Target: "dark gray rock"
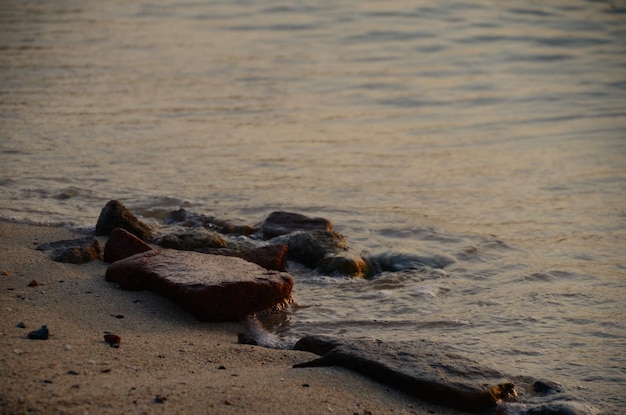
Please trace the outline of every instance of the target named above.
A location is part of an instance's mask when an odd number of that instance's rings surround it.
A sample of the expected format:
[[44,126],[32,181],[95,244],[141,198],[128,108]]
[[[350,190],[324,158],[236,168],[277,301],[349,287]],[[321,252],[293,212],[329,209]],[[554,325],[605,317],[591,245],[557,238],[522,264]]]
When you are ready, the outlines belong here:
[[588,408],[580,407],[572,403],[554,403],[552,404],[547,404],[532,408],[523,412],[522,411],[522,415],[590,415],[596,412]]
[[384,342],[376,340],[343,340],[321,336],[307,336],[296,343],[295,349],[307,351],[323,356],[310,362],[294,365],[294,367],[342,366],[399,389],[422,400],[469,412],[481,412],[494,407],[503,401],[513,401],[517,399],[517,392],[514,384],[498,371],[481,366],[479,363],[459,355],[445,345],[432,343],[424,340],[415,342]]
[[30,339],[35,340],[47,340],[49,337],[49,332],[48,327],[44,325],[39,328],[39,329],[29,332],[27,337]]
[[293,285],[293,279],[289,274],[265,270],[257,265],[237,257],[221,256],[186,251],[166,250],[158,251],[147,251],[116,262],[108,266],[105,276],[106,281],[119,283],[120,288],[128,290],[138,290],[147,289],[169,299],[198,318],[203,321],[238,321],[247,315],[289,302]]
[[123,259],[136,254],[152,250],[154,249],[149,245],[124,229],[120,228],[115,228],[110,234],[104,249],[104,261],[110,263]]
[[145,241],[152,238],[152,229],[138,219],[123,205],[119,201],[111,200],[105,206],[101,212],[96,225],[96,235],[109,235],[112,230],[119,227],[124,229],[141,239]]
[[322,218],[312,218],[301,214],[279,211],[272,213],[266,218],[261,227],[261,231],[264,238],[268,239],[298,231],[303,231],[324,230],[328,231],[332,230],[332,224],[329,220]]
[[314,230],[316,231],[294,233],[289,239],[288,246],[288,259],[300,262],[306,266],[312,268],[316,268],[321,260],[325,257],[343,251],[347,248],[347,242],[344,236],[337,232],[324,230]]
[[398,252],[384,252],[379,254],[368,255],[365,259],[371,265],[373,273],[377,274],[383,272],[395,272],[414,269],[426,271],[435,268],[443,269],[456,261],[452,258],[441,255],[433,255],[429,256],[410,253]]

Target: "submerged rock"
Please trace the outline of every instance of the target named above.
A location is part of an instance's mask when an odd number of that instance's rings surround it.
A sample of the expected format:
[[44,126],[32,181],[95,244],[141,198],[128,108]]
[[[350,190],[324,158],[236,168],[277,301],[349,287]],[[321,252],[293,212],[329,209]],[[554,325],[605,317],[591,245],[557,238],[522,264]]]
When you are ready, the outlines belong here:
[[285,271],[286,267],[286,259],[288,249],[286,245],[271,245],[240,251],[229,249],[208,249],[196,250],[199,252],[217,255],[232,256],[241,258],[258,265],[268,270]]
[[459,355],[444,345],[428,342],[424,340],[415,342],[384,342],[376,340],[343,340],[321,336],[308,336],[296,342],[295,349],[311,352],[323,356],[313,361],[294,365],[295,368],[327,366],[341,366],[351,369],[371,378],[390,385],[422,400],[469,412],[482,412],[494,407],[502,401],[512,401],[517,399],[517,392],[514,384],[498,371],[483,367],[479,363]]
[[328,231],[332,230],[332,224],[329,220],[322,218],[311,218],[301,214],[279,211],[272,213],[266,218],[261,227],[261,231],[265,239],[268,239],[298,231],[304,231],[323,230]]
[[148,226],[133,215],[126,207],[116,200],[110,200],[105,206],[101,212],[96,225],[96,235],[109,235],[112,230],[119,227],[126,230],[144,241],[152,238],[152,230]]
[[202,321],[237,321],[250,314],[290,301],[294,278],[285,273],[266,270],[255,264],[236,257],[221,256],[185,251],[165,250],[159,251],[155,250],[132,256],[109,265],[105,277],[106,281],[118,283],[121,289],[136,290],[148,289],[171,300],[182,308],[188,311]]
[[115,228],[110,234],[104,249],[104,261],[110,263],[140,253],[152,250],[154,249],[152,247],[134,235],[122,228]]
[[347,242],[344,236],[337,232],[325,230],[316,230],[308,232],[299,232],[294,234],[289,238],[288,247],[288,259],[297,261],[311,268],[317,267],[319,262],[325,257],[342,251],[347,248]]

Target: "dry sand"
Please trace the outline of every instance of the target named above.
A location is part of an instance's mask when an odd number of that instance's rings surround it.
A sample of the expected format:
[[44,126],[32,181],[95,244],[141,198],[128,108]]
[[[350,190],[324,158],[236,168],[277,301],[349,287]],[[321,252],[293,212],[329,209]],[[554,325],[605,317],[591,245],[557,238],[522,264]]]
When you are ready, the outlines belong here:
[[[126,292],[104,281],[105,263],[97,261],[84,265],[61,264],[51,261],[46,253],[36,250],[37,244],[85,236],[60,228],[26,225],[0,221],[0,413],[5,414],[332,414],[453,414],[457,412],[428,404],[342,368],[320,368],[292,369],[293,364],[310,360],[316,356],[304,352],[268,349],[263,347],[237,344],[237,334],[245,329],[240,323],[220,324],[200,322],[168,301],[150,292]],[[46,324],[50,331],[49,340],[28,340],[27,333]],[[119,335],[123,339],[119,348],[110,347],[102,340],[105,331]],[[37,288],[27,286],[32,279],[38,282]],[[25,329],[15,327],[20,321],[26,325]]]

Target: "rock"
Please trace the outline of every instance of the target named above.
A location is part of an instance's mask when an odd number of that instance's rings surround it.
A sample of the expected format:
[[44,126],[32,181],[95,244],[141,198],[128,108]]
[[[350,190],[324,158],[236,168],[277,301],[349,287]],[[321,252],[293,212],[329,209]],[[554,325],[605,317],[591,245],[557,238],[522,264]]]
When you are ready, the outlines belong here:
[[555,382],[546,380],[537,380],[532,384],[533,391],[539,394],[553,394],[562,392],[562,386]]
[[332,223],[326,219],[322,218],[312,218],[299,214],[279,211],[272,213],[266,218],[261,227],[261,231],[265,239],[270,239],[282,235],[298,231],[303,231],[324,230],[328,231],[332,230]]
[[109,238],[105,244],[104,253],[104,261],[109,263],[140,253],[153,250],[153,248],[134,235],[122,228],[115,228],[110,233]]
[[110,200],[105,206],[101,212],[96,225],[96,235],[109,235],[112,230],[119,227],[124,229],[133,234],[144,241],[152,238],[152,231],[149,227],[134,216],[126,207],[116,200]]
[[39,284],[36,280],[32,280],[26,285],[29,287],[35,287],[39,286]]
[[456,261],[452,258],[437,254],[429,256],[419,255],[411,253],[397,252],[384,252],[373,255],[369,255],[365,260],[370,263],[374,274],[385,272],[395,272],[414,269],[428,271],[435,268],[442,269],[454,263]]
[[39,329],[32,331],[28,333],[28,337],[29,339],[38,340],[47,340],[49,336],[49,329],[48,331],[47,326],[44,325],[39,328]]
[[70,240],[62,240],[38,245],[37,249],[43,251],[47,251],[51,250],[50,257],[56,262],[79,264],[86,263],[98,259],[102,259],[102,248],[99,240],[93,237],[86,237]]
[[253,345],[258,345],[258,343],[256,340],[244,333],[238,333],[238,344]]
[[291,300],[291,292],[293,285],[293,279],[289,274],[265,270],[257,265],[240,258],[214,255],[185,251],[165,250],[159,251],[154,250],[135,255],[109,265],[105,277],[106,281],[118,283],[122,289],[133,290],[148,289],[169,299],[198,318],[203,321],[238,321],[247,315],[268,309],[274,306]]
[[551,403],[532,408],[521,413],[521,415],[589,415],[598,413],[596,410],[572,403]]
[[318,264],[318,262],[328,255],[337,253],[347,248],[347,243],[344,236],[335,231],[315,230],[316,231],[294,233],[289,239],[288,246],[288,259],[297,261],[311,268],[315,268]]
[[198,250],[199,252],[217,255],[232,256],[241,258],[258,265],[268,270],[285,271],[286,267],[286,259],[288,249],[286,245],[270,245],[242,251],[240,251],[229,249],[208,249]]
[[219,233],[202,228],[183,228],[160,237],[154,242],[163,247],[180,250],[193,250],[203,248],[223,248],[226,246],[226,242]]
[[319,265],[320,271],[329,275],[335,275],[355,277],[369,277],[372,273],[370,266],[362,257],[345,254],[340,254],[336,255],[330,255],[326,256],[320,260]]
[[240,225],[229,221],[218,219],[213,217],[189,212],[182,208],[178,210],[171,212],[164,221],[164,223],[170,225],[175,224],[187,227],[194,227],[201,226],[212,229],[223,234],[248,235],[252,234],[254,230],[250,225]]
[[104,335],[104,341],[112,347],[116,347],[117,348],[121,342],[121,337],[117,335],[110,333],[106,332]]
[[376,340],[343,340],[319,336],[308,336],[297,342],[294,349],[308,351],[324,356],[310,362],[293,365],[297,367],[341,366],[351,369],[378,381],[388,384],[422,400],[469,412],[482,412],[494,407],[500,402],[516,400],[517,396],[516,386],[498,371],[480,366],[477,362],[458,355],[446,346],[425,341],[407,342],[384,342]]
[[17,323],[15,327],[18,328],[22,328],[22,329],[26,328],[26,326],[24,322],[20,322],[18,323]]

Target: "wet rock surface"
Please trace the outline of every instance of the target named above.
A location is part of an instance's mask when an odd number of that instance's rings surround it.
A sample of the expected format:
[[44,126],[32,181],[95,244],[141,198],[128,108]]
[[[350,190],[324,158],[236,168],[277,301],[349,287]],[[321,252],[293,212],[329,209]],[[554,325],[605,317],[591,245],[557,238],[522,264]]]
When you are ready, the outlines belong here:
[[98,219],[95,230],[97,235],[109,235],[111,231],[116,228],[122,228],[126,230],[144,241],[152,238],[153,233],[150,227],[141,221],[136,217],[122,204],[116,200],[110,200],[102,210]]
[[323,336],[307,336],[296,343],[295,349],[311,352],[323,356],[310,362],[294,365],[295,368],[327,366],[342,366],[358,372],[373,379],[392,386],[420,399],[467,412],[481,412],[494,407],[503,401],[514,401],[517,397],[515,386],[507,377],[495,370],[483,367],[477,362],[459,355],[444,345],[425,341],[415,342],[384,342],[376,340],[344,340]]
[[255,264],[236,257],[222,256],[185,251],[165,250],[156,250],[135,255],[109,265],[105,277],[106,281],[119,283],[120,288],[128,290],[150,290],[169,299],[198,318],[203,321],[237,321],[250,314],[290,301],[294,278],[285,273],[269,271]]
[[115,228],[110,234],[104,249],[104,261],[110,263],[140,253],[153,250],[152,247],[134,235],[122,228]]
[[329,220],[322,218],[312,218],[301,214],[281,211],[277,211],[270,214],[265,220],[261,226],[261,233],[265,239],[269,239],[298,231],[305,231],[322,230],[327,231],[332,230],[332,224]]
[[347,242],[344,236],[337,232],[324,230],[317,230],[308,232],[299,232],[294,234],[289,238],[288,247],[288,259],[300,262],[308,267],[313,268],[317,267],[319,262],[326,256],[340,252],[347,248]]

